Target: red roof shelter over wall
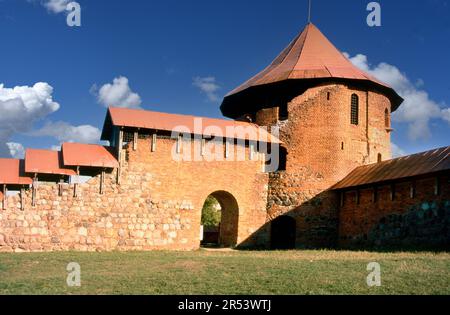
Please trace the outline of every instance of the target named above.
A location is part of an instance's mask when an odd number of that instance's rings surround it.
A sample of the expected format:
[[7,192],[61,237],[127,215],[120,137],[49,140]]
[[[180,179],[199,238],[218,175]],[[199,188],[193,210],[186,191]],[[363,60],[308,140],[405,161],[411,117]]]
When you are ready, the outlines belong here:
[[[223,137],[272,143],[280,143],[279,139],[271,134],[266,130],[255,124],[244,122],[231,120],[210,118],[187,115],[171,114],[152,111],[110,107],[106,117],[101,140],[111,140],[112,126],[123,127],[127,127],[174,132],[197,134],[210,137],[221,136],[216,134],[220,132]],[[232,133],[227,135],[227,130]],[[240,132],[244,130],[247,132]]]
[[28,173],[51,174],[72,176],[70,175],[76,175],[75,170],[65,167],[63,161],[61,152],[57,151],[43,150],[31,149],[27,149],[25,157],[25,172]]
[[118,162],[111,152],[105,147],[100,145],[87,144],[71,143],[64,143],[62,146],[62,150],[63,162],[65,166],[99,167],[102,168],[115,168],[119,166]]
[[34,174],[73,176],[78,174],[74,168],[78,166],[96,168],[115,168],[120,165],[108,148],[100,145],[94,145],[71,143],[64,143],[61,152],[56,151],[33,149],[26,149],[25,160],[13,159],[0,159],[0,185],[31,185],[33,182],[32,178]]
[[24,160],[14,159],[0,159],[0,184],[15,185],[27,185],[32,184],[32,179],[26,176],[24,172],[24,164],[25,164]]
[[374,164],[358,167],[339,183],[332,187],[332,189],[343,189],[361,186],[407,178],[436,173],[444,171],[450,170],[450,147],[446,147],[402,157]]

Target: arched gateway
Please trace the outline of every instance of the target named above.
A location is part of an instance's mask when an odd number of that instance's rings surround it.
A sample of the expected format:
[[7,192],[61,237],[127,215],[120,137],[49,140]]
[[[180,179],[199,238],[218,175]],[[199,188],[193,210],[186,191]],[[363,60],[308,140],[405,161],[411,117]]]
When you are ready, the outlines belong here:
[[[217,191],[209,195],[209,198],[212,198],[217,201],[220,206],[219,219],[215,226],[204,226],[203,235],[203,240],[210,244],[212,243],[222,247],[233,247],[237,245],[238,239],[239,207],[236,198],[231,194],[225,191]],[[209,209],[205,209],[202,211],[206,211]]]

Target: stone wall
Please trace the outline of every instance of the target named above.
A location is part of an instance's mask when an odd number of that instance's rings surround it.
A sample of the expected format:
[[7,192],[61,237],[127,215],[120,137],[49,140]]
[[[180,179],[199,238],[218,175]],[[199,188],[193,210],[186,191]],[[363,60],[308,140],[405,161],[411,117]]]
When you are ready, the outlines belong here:
[[[73,185],[65,184],[60,197],[57,184],[38,185],[36,206],[31,205],[31,189],[22,195],[8,197],[6,210],[0,210],[0,251],[41,251],[64,250],[97,251],[110,250],[146,250],[163,249],[186,250],[198,249],[200,245],[200,223],[202,206],[208,195],[213,194],[223,206],[224,220],[230,222],[237,222],[237,226],[228,230],[237,235],[221,235],[225,240],[235,239],[236,245],[255,246],[268,243],[267,233],[258,230],[266,221],[266,211],[268,175],[262,172],[262,161],[258,160],[209,162],[203,161],[174,161],[172,154],[176,140],[165,138],[158,138],[155,152],[151,152],[150,138],[138,140],[137,150],[133,150],[133,143],[128,145],[124,155],[126,158],[122,169],[120,185],[116,184],[116,171],[106,175],[104,193],[100,195],[100,176],[93,177],[88,183],[78,185],[78,197],[73,197]],[[187,146],[193,146],[193,142],[187,142]]]
[[[157,137],[156,148],[152,146],[150,134],[140,134],[137,143],[128,143],[122,153],[122,165],[119,185],[116,181],[117,169],[106,175],[104,193],[100,195],[100,174],[78,188],[78,195],[74,197],[74,185],[63,184],[61,196],[57,184],[43,184],[38,187],[35,207],[31,205],[32,191],[26,190],[23,194],[8,197],[6,210],[0,210],[0,251],[101,250],[150,250],[159,249],[192,250],[200,247],[200,226],[202,206],[209,195],[214,196],[222,206],[222,219],[219,240],[223,246],[270,247],[271,221],[282,215],[292,216],[296,222],[296,247],[358,246],[416,244],[427,242],[441,244],[448,238],[449,198],[448,174],[440,178],[441,191],[435,196],[431,178],[415,180],[416,194],[409,198],[411,182],[399,182],[394,185],[394,197],[391,201],[391,186],[377,187],[377,201],[373,202],[373,187],[345,192],[343,200],[339,193],[328,190],[358,166],[377,162],[380,154],[383,161],[391,158],[390,131],[385,122],[385,111],[391,112],[390,101],[379,92],[362,90],[342,84],[330,84],[312,88],[287,103],[288,119],[279,121],[279,107],[262,109],[253,115],[259,125],[280,127],[280,138],[287,151],[286,170],[268,174],[264,172],[264,156],[256,152],[250,152],[249,146],[232,146],[227,156],[223,142],[210,146],[214,142],[189,139],[177,140],[161,134]],[[350,124],[351,95],[355,93],[359,98],[359,125]],[[213,150],[203,150],[205,144]]]
[[[391,247],[406,248],[410,247],[417,248],[450,248],[450,177],[448,172],[437,177],[429,177],[405,181],[401,181],[391,184],[365,188],[343,192],[344,201],[340,210],[339,221],[339,246],[344,247],[380,247],[387,248]],[[438,179],[439,186],[435,187]]]

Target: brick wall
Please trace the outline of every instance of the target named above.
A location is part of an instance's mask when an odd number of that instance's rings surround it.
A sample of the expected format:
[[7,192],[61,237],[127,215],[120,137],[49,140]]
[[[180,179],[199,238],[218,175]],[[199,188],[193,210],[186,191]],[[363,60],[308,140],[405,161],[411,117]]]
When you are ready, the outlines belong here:
[[[64,185],[62,196],[58,196],[58,186],[54,184],[39,186],[36,207],[31,207],[31,191],[25,191],[23,196],[8,197],[6,210],[0,210],[0,251],[77,250],[141,250],[164,249],[190,250],[199,248],[201,211],[204,202],[209,195],[216,197],[222,207],[220,243],[226,246],[269,247],[271,221],[281,215],[288,215],[296,219],[296,247],[310,247],[399,244],[423,242],[427,234],[430,242],[442,244],[442,236],[448,237],[448,176],[441,179],[442,195],[431,195],[432,179],[417,179],[417,195],[409,199],[409,183],[395,183],[395,200],[387,200],[389,186],[378,187],[378,202],[372,202],[373,192],[370,188],[361,189],[357,199],[354,191],[345,193],[344,206],[340,209],[340,193],[328,190],[360,165],[376,163],[380,154],[383,161],[391,158],[390,130],[385,121],[385,110],[390,114],[390,100],[376,91],[367,91],[341,84],[328,84],[309,89],[287,103],[288,119],[279,121],[279,107],[262,109],[252,115],[260,126],[279,126],[281,139],[287,151],[286,170],[269,174],[263,173],[264,157],[256,153],[251,161],[249,146],[244,146],[225,157],[223,143],[203,155],[201,140],[180,141],[181,151],[176,153],[176,140],[161,136],[157,139],[156,151],[152,152],[151,137],[141,134],[136,146],[131,142],[124,151],[120,186],[116,182],[116,171],[107,175],[104,194],[99,193],[100,175],[80,186],[78,196],[73,198],[73,185]],[[354,126],[350,122],[351,94],[357,94],[359,99],[359,124]],[[403,236],[410,227],[416,229],[414,233]],[[236,155],[244,150],[243,158]]]
[[[365,91],[340,84],[332,84],[312,88],[287,103],[288,119],[284,121],[277,121],[277,110],[265,109],[256,114],[257,123],[261,125],[273,124],[275,120],[280,128],[280,137],[288,151],[286,170],[271,175],[269,184],[268,213],[271,220],[282,214],[293,216],[297,222],[297,246],[330,246],[336,243],[338,217],[338,200],[335,193],[326,190],[342,179],[358,166],[376,162],[380,153],[383,160],[391,159],[390,144],[390,134],[385,125],[385,110],[390,111],[390,102],[388,98],[374,91]],[[359,98],[359,125],[350,124],[350,107],[352,94],[357,94]]]
[[[431,176],[423,178],[405,181],[400,181],[390,184],[364,188],[343,192],[344,201],[339,213],[339,246],[344,247],[357,247],[374,246],[385,247],[446,248],[450,248],[450,172],[436,177]],[[438,178],[439,185],[436,191],[436,183]]]
[[[8,197],[7,210],[0,210],[0,251],[24,251],[79,250],[84,251],[107,250],[141,250],[164,249],[189,250],[200,248],[200,223],[202,206],[208,195],[213,194],[223,206],[225,232],[220,236],[225,245],[235,244],[249,246],[267,243],[267,233],[263,230],[258,231],[266,221],[266,211],[268,174],[262,173],[262,162],[258,160],[210,162],[200,161],[195,162],[175,161],[172,157],[175,139],[158,139],[155,153],[151,151],[150,139],[139,139],[136,152],[131,143],[126,150],[126,160],[123,166],[120,185],[116,185],[116,171],[106,175],[104,195],[99,194],[100,176],[94,177],[87,183],[79,185],[78,196],[73,197],[73,185],[65,184],[63,188],[62,196],[58,196],[58,186],[54,184],[40,185],[37,191],[37,200],[35,208],[31,206],[31,191],[27,190],[23,196],[23,211],[20,195]],[[192,141],[188,145],[193,147]]]

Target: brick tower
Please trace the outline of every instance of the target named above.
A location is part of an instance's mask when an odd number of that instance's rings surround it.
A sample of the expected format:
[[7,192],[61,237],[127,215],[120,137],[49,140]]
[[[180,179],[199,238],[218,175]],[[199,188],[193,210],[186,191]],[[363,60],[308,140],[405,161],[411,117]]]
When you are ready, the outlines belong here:
[[239,120],[248,119],[260,125],[270,127],[277,126],[284,146],[280,152],[280,169],[270,174],[268,203],[267,208],[269,222],[282,216],[295,219],[295,247],[324,246],[333,245],[337,236],[337,212],[339,197],[328,191],[330,187],[348,175],[355,167],[391,158],[390,134],[392,130],[390,126],[390,114],[399,107],[403,100],[392,88],[356,68],[320,31],[317,27],[310,23],[267,68],[228,94],[221,105],[221,110],[225,116]]

